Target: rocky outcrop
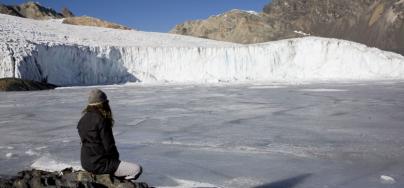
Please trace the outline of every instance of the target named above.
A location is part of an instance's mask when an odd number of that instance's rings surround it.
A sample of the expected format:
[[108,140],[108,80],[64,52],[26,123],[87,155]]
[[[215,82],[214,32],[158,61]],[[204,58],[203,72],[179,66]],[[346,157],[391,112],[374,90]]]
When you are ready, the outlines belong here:
[[133,182],[115,177],[108,174],[100,175],[95,175],[87,172],[81,171],[74,172],[70,169],[66,169],[61,172],[48,172],[36,170],[24,171],[20,172],[17,176],[13,177],[5,178],[0,178],[0,188],[51,188],[57,187],[74,188],[146,188],[150,187],[145,183],[139,182]]
[[67,18],[76,16],[68,9],[69,8],[64,7],[61,12],[61,13],[63,16],[63,17]]
[[5,4],[0,4],[0,12],[1,14],[5,14],[14,16],[23,17],[18,11],[13,8],[15,7],[4,5]]
[[102,20],[92,17],[85,16],[81,16],[79,17],[69,17],[64,19],[63,22],[65,24],[77,25],[90,26],[100,27],[116,29],[131,30],[131,28],[118,24]]
[[52,9],[44,7],[37,3],[33,2],[28,2],[20,5],[10,6],[4,5],[0,5],[0,13],[5,14],[27,18],[41,20],[50,19],[54,19],[63,18],[63,14],[59,13]]
[[[248,15],[239,13],[235,14],[231,11],[218,16],[211,17],[205,20],[189,21],[183,24],[178,25],[170,32],[173,33],[208,38],[218,40],[242,43],[252,43],[263,42],[309,35],[342,39],[358,42],[385,50],[392,51],[404,54],[404,0],[324,0],[320,1],[316,0],[274,0],[264,8],[263,13],[257,14],[255,19],[248,19]],[[228,37],[231,36],[244,36],[241,41],[238,37]],[[232,27],[226,27],[226,23],[231,23]]]
[[32,81],[28,80],[24,80],[16,78],[0,78],[0,91],[26,91],[43,90],[47,90],[56,88],[58,86],[51,84],[44,82],[46,81],[42,82]]
[[248,43],[256,43],[270,40],[274,38],[278,38],[278,36],[273,36],[273,27],[266,22],[268,21],[264,18],[263,14],[259,14],[254,12],[244,11],[235,9],[220,15],[212,16],[205,20],[188,21],[182,24],[177,25],[169,32],[171,33],[194,36],[198,37],[224,41],[228,41],[247,44]]
[[65,7],[62,9],[60,13],[50,8],[47,8],[35,2],[29,2],[19,5],[12,6],[0,4],[0,14],[6,14],[14,16],[39,20],[56,19],[64,19],[62,23],[68,24],[89,26],[110,28],[117,29],[130,30],[131,28],[118,24],[99,19],[91,17],[85,16],[76,17],[70,10]]

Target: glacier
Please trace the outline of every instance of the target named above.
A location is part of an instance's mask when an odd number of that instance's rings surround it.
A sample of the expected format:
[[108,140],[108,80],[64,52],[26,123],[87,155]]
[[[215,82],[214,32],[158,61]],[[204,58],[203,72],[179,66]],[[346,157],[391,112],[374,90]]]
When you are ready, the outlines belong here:
[[110,29],[68,25],[62,24],[57,20],[41,21],[32,20],[0,14],[0,77],[13,77],[47,82],[62,86],[71,86],[109,84],[132,82],[210,83],[215,82],[295,82],[355,80],[395,80],[404,78],[404,57],[400,55],[348,41],[314,37],[291,39],[252,45],[244,45],[170,34],[135,31],[125,31]]

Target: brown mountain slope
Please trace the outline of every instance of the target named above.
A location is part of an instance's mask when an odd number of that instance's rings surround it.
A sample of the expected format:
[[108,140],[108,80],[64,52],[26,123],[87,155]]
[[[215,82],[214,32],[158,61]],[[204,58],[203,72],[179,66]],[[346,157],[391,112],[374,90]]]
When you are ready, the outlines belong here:
[[[349,40],[380,48],[381,49],[392,51],[404,54],[404,0],[299,0],[273,0],[273,2],[264,7],[264,12],[259,14],[255,20],[247,19],[245,15],[239,14],[233,17],[230,22],[241,29],[221,29],[225,23],[229,22],[228,14],[232,13],[230,12],[215,17],[215,20],[211,17],[205,20],[191,21],[176,26],[171,32],[172,33],[202,37],[219,40],[242,43],[249,43],[264,42],[281,39],[303,36],[301,33],[307,33],[317,36],[337,38]],[[243,36],[241,41],[238,37],[228,37],[231,36]]]
[[63,22],[65,24],[77,25],[90,26],[100,27],[116,29],[131,30],[131,28],[121,25],[110,22],[109,22],[95,18],[86,16],[82,16],[78,17],[69,17],[64,19]]
[[297,30],[301,30],[316,36],[329,37],[344,39],[362,43],[367,45],[377,47],[386,50],[398,52],[404,55],[404,0],[324,0],[320,1],[316,0],[275,0],[265,7],[263,12],[267,13],[269,20],[276,19],[282,19],[284,23],[289,23],[292,29]]
[[273,27],[267,23],[266,19],[260,14],[256,14],[252,12],[243,11],[239,10],[233,10],[216,16],[212,16],[205,20],[188,21],[182,24],[178,25],[170,31],[172,33],[195,36],[203,38],[207,38],[211,39],[241,43],[255,43],[269,40],[273,38],[277,38],[272,31]]

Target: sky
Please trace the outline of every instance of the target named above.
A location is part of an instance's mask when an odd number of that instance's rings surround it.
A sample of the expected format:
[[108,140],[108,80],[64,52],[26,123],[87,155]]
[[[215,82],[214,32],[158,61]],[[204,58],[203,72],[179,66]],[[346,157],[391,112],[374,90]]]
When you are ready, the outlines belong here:
[[[86,15],[125,25],[143,31],[167,32],[175,26],[188,20],[205,19],[212,15],[216,15],[233,9],[252,10],[261,12],[264,6],[272,0],[34,0],[45,7],[49,7],[59,11],[64,7],[68,8],[77,16]],[[11,5],[21,4],[29,0],[0,0],[0,3]]]

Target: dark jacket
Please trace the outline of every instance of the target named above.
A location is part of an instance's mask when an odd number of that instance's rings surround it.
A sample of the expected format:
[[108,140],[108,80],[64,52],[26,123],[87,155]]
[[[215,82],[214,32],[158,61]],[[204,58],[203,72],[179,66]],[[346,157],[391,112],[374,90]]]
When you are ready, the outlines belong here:
[[120,163],[119,156],[115,143],[114,137],[112,133],[112,129],[111,122],[103,118],[98,112],[94,110],[95,111],[86,112],[80,120],[77,127],[79,135],[81,139],[82,144],[81,151],[81,165],[86,171],[91,172],[97,174],[113,174],[117,169]]

